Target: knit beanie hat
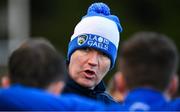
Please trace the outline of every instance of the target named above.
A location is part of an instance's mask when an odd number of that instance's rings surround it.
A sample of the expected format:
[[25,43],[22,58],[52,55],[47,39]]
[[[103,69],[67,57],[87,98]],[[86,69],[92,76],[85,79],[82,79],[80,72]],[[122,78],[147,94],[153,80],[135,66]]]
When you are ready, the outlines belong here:
[[110,58],[111,62],[111,66],[110,68],[112,69],[115,63],[115,59],[116,60],[119,43],[120,38],[119,33],[122,32],[122,28],[120,24],[120,22],[117,16],[113,15],[111,15],[109,7],[106,4],[102,3],[93,3],[88,9],[87,13],[82,19],[76,26],[74,30],[74,33],[71,37],[68,48],[68,52],[67,57],[69,62],[70,60],[70,58],[73,52],[78,49],[89,47],[97,50],[104,53]]

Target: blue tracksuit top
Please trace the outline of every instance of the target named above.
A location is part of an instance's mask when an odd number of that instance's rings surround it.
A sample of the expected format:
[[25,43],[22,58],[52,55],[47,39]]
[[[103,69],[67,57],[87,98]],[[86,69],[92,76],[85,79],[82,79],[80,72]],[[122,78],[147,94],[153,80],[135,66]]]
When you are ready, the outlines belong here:
[[100,110],[104,110],[104,105],[100,103],[75,95],[70,94],[66,95],[59,96],[55,96],[46,92],[43,90],[38,89],[34,88],[31,88],[19,85],[14,85],[9,88],[5,89],[0,89],[0,111],[11,110],[20,111],[24,110],[39,111],[37,110],[45,111],[49,110],[54,111],[73,111],[71,110],[82,111],[89,110],[93,111]]
[[155,89],[143,88],[138,88],[129,92],[124,102],[120,105],[112,105],[109,107],[108,108],[109,110],[120,111],[120,110],[127,111],[164,111],[180,111],[180,99],[178,98],[174,100],[167,100],[167,98],[162,93],[162,92],[154,90]]

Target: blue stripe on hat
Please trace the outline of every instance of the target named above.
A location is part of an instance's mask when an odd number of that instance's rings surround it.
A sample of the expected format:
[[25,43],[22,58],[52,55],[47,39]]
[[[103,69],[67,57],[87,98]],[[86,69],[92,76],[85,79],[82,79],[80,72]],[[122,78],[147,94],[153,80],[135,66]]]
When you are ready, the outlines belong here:
[[68,53],[67,58],[68,56],[68,61],[70,61],[70,58],[72,54],[75,50],[87,47],[93,48],[104,53],[110,58],[111,62],[111,68],[113,68],[113,66],[114,66],[117,55],[117,49],[116,47],[112,42],[105,38],[104,37],[92,34],[84,34],[80,35],[74,38],[69,44]]

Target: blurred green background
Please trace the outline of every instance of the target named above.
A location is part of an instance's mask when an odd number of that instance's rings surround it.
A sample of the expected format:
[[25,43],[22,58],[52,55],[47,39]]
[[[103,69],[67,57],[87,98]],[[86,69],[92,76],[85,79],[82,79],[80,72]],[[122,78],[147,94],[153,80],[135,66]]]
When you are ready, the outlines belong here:
[[[87,9],[91,3],[96,2],[103,2],[109,5],[111,9],[111,13],[119,17],[124,30],[121,34],[121,41],[125,40],[131,35],[135,32],[144,30],[151,31],[155,31],[166,34],[173,39],[179,50],[180,48],[180,0],[100,0],[102,1],[96,0],[39,0],[29,0],[29,18],[30,24],[29,37],[44,37],[50,40],[54,44],[56,48],[60,51],[66,56],[68,45],[70,38],[73,33],[74,28],[76,25],[86,13]],[[0,10],[6,9],[8,0],[0,0]],[[1,23],[0,28],[8,29],[5,23],[7,17],[5,12],[4,19],[0,20]],[[0,39],[8,38],[8,34],[6,30],[0,30],[1,34]],[[112,70],[105,78],[106,83],[114,73],[116,69]],[[0,17],[3,14],[1,13]],[[179,71],[180,75],[180,69]]]

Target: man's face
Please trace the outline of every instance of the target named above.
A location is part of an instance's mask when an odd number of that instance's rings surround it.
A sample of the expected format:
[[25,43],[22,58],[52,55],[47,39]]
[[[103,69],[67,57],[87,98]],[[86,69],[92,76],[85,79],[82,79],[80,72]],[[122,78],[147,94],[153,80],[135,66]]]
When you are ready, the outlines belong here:
[[69,73],[71,77],[75,82],[84,87],[86,87],[92,89],[97,85],[98,85],[101,80],[102,80],[105,75],[109,70],[110,66],[110,60],[107,56],[100,52],[90,48],[86,48],[84,49],[80,49],[75,51],[71,56],[69,66]]

